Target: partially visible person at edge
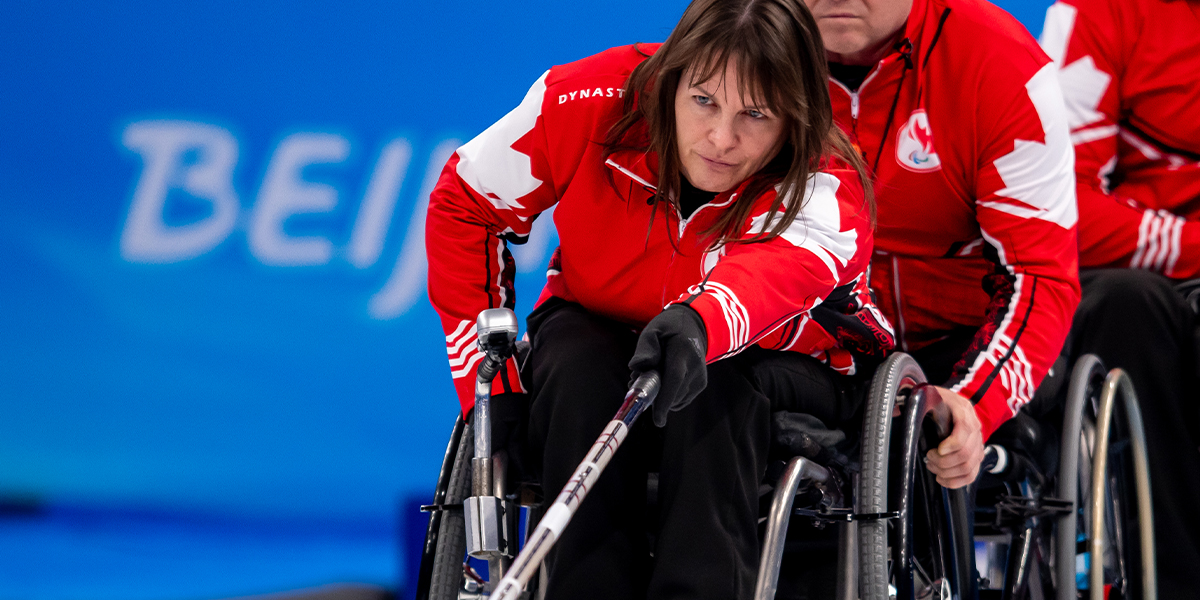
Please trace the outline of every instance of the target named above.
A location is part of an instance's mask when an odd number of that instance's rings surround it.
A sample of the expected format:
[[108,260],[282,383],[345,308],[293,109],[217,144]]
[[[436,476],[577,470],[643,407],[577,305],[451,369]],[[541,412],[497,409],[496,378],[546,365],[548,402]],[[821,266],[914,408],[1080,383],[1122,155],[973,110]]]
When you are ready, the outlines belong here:
[[1071,334],[1070,354],[1095,353],[1110,367],[1120,367],[1131,375],[1143,415],[1150,462],[1160,598],[1196,597],[1196,572],[1200,567],[1200,484],[1200,383],[1197,379],[1196,316],[1174,285],[1181,280],[1200,278],[1200,35],[1200,2],[1193,0],[1064,0],[1048,9],[1041,45],[1058,66],[1076,158],[1082,300]]
[[[772,412],[781,408],[801,409],[833,425],[855,414],[855,384],[892,344],[892,330],[871,303],[865,280],[872,246],[872,208],[861,161],[830,115],[825,62],[815,23],[800,0],[696,0],[664,43],[619,47],[548,71],[538,79],[518,107],[452,155],[431,198],[426,222],[430,298],[442,318],[452,373],[464,414],[472,409],[474,368],[480,360],[473,323],[481,308],[514,306],[512,262],[505,244],[524,241],[536,216],[552,207],[560,239],[543,292],[527,322],[532,349],[522,374],[510,363],[493,384],[497,412],[521,403],[519,393],[529,390],[528,459],[549,495],[557,493],[621,403],[632,374],[658,368],[664,380],[650,419],[639,421],[550,554],[547,598],[747,598],[752,595],[758,559],[758,487],[766,469]],[[657,466],[659,507],[653,548],[647,540],[646,472]],[[779,372],[801,380],[787,393],[773,384]]]
[[850,135],[870,169],[877,197],[877,230],[870,285],[882,310],[895,326],[899,348],[914,355],[960,422],[966,424],[927,454],[927,465],[945,487],[958,487],[976,480],[988,437],[1026,405],[1060,353],[1079,297],[1073,154],[1054,66],[1023,26],[1004,11],[983,0],[806,0],[818,23],[830,63],[830,87],[835,121]]

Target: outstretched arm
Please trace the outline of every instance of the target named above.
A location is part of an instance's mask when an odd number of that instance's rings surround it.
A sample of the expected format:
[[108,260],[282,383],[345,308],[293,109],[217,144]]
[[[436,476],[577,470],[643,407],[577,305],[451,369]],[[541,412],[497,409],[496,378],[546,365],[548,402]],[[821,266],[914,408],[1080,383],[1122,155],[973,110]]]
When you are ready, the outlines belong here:
[[[464,414],[474,405],[474,370],[483,356],[476,346],[475,318],[482,309],[514,306],[514,265],[506,245],[507,240],[521,241],[529,235],[534,218],[557,200],[553,184],[548,180],[547,145],[541,117],[548,72],[533,85],[518,107],[461,148],[450,158],[431,197],[426,222],[426,240],[430,299],[439,314],[445,333],[450,369]],[[494,394],[523,391],[513,359],[493,382]]]
[[[853,293],[864,278],[874,240],[870,217],[856,171],[843,168],[816,173],[810,177],[803,207],[793,223],[779,236],[768,242],[728,245],[702,282],[678,300],[696,310],[702,317],[707,330],[707,360],[711,362],[738,353],[788,324],[795,325],[787,337],[775,335],[785,343],[801,340],[805,327],[821,328],[810,319],[793,320],[829,299],[836,288]],[[745,233],[746,238],[773,229],[775,222],[767,223],[765,213],[752,219]],[[879,336],[871,336],[870,343],[890,348],[892,344],[890,329],[880,316]]]

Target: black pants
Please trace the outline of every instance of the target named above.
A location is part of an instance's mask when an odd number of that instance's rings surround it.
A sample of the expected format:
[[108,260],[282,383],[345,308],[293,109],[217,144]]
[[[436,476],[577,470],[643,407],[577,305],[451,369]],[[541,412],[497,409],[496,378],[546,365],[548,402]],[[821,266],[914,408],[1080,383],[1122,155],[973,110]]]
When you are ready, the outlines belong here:
[[[707,388],[686,409],[672,414],[666,427],[658,431],[649,419],[640,419],[578,511],[549,557],[548,598],[580,600],[588,598],[709,598],[725,600],[751,597],[757,572],[759,488],[767,466],[770,438],[770,414],[786,401],[831,423],[858,409],[848,401],[843,379],[811,357],[755,350],[709,365]],[[622,402],[631,374],[626,366],[638,337],[630,327],[592,314],[575,304],[550,300],[528,318],[533,351],[527,369],[533,390],[529,434],[532,464],[541,466],[541,479],[548,498],[556,495]],[[647,510],[647,473],[658,469],[657,513]]]
[[1069,349],[1072,359],[1088,352],[1097,354],[1108,368],[1120,367],[1130,374],[1136,390],[1146,429],[1154,512],[1159,593],[1160,598],[1193,597],[1196,593],[1196,578],[1200,568],[1200,454],[1196,429],[1200,412],[1200,384],[1197,380],[1194,338],[1195,316],[1167,278],[1149,272],[1127,269],[1102,269],[1081,271],[1082,299],[1073,324]]

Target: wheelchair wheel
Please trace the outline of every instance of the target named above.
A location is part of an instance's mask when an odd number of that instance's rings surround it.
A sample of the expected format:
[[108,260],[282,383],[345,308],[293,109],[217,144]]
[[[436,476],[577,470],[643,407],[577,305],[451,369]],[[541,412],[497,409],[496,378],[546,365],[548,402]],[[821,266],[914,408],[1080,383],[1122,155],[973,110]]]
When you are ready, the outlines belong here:
[[473,429],[470,423],[464,421],[460,415],[451,438],[435,498],[435,505],[440,504],[444,509],[434,513],[427,538],[421,568],[421,579],[418,583],[417,600],[457,600],[464,585],[464,566],[466,554],[465,518],[461,506],[471,491],[471,459],[473,455]]
[[933,389],[926,392],[914,391],[906,402],[903,435],[899,447],[902,469],[893,489],[897,489],[898,519],[892,553],[892,577],[899,599],[945,600],[974,597],[977,584],[973,562],[974,552],[968,509],[967,489],[947,490],[937,483],[936,477],[924,467],[923,458],[948,432],[938,432],[936,424],[924,417],[942,400]]
[[[894,509],[898,515],[890,536],[886,519],[867,519],[859,524],[860,596],[863,600],[887,600],[892,594],[889,585],[894,586],[895,598],[944,600],[972,597],[974,591],[972,538],[970,534],[965,490],[946,491],[925,468],[922,459],[926,450],[936,444],[941,434],[926,416],[941,402],[940,396],[921,389],[926,379],[914,359],[904,353],[896,353],[881,366],[874,379],[864,421],[862,467],[856,510],[859,514],[878,514]],[[902,403],[901,435],[894,439],[890,435],[896,403]],[[889,454],[899,459],[898,469],[889,476]]]
[[[865,411],[861,444],[861,469],[855,508],[857,513],[878,515],[887,512],[889,456],[893,413],[898,394],[907,394],[916,386],[925,382],[924,374],[913,358],[905,353],[895,353],[880,366],[873,379]],[[885,600],[889,598],[888,537],[887,520],[864,520],[859,525],[859,592],[862,600]]]
[[1104,365],[1093,355],[1082,357],[1074,370],[1066,409],[1068,415],[1079,415],[1077,419],[1064,419],[1064,440],[1076,440],[1063,445],[1058,493],[1062,498],[1075,501],[1076,511],[1059,519],[1055,545],[1057,599],[1075,599],[1081,591],[1093,598],[1154,599],[1156,595],[1152,514],[1144,433],[1136,397],[1129,378],[1117,368],[1105,375]]
[[[487,564],[487,574],[468,572],[466,525],[463,503],[472,493],[472,459],[474,455],[473,425],[459,415],[444,459],[435,494],[434,507],[423,551],[415,598],[419,600],[464,600],[485,598],[487,593],[482,580],[490,576],[494,585],[495,580],[494,563]],[[531,581],[523,597],[532,600],[539,600],[544,596],[545,565]],[[538,507],[530,507],[525,518],[526,534],[535,526],[542,513]]]
[[[1152,599],[1157,596],[1157,579],[1154,575],[1154,552],[1153,523],[1145,437],[1133,384],[1122,370],[1113,370],[1097,384],[1096,371],[1104,372],[1098,361],[1092,367],[1091,385],[1082,414],[1079,441],[1079,470],[1074,479],[1079,492],[1079,516],[1075,529],[1075,585],[1091,591],[1091,598]],[[1070,557],[1064,535],[1057,547],[1063,557]]]
[[[906,402],[915,387],[925,383],[925,376],[913,358],[903,353],[896,353],[883,363],[873,379],[865,413],[861,447],[861,470],[856,501],[856,512],[861,515],[879,516],[889,510],[888,494],[891,481],[889,470],[893,446],[891,431],[897,404]],[[890,565],[888,521],[876,518],[862,521],[859,525],[859,567],[860,595],[863,600],[887,600],[891,595],[889,586],[894,580]]]

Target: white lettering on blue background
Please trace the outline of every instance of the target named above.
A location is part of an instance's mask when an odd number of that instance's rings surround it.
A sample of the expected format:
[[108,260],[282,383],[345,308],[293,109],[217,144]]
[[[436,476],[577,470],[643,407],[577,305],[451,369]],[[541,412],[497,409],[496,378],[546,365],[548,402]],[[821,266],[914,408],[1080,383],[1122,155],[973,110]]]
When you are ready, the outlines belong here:
[[369,315],[376,319],[391,319],[403,314],[420,298],[425,285],[427,266],[425,247],[425,218],[430,194],[437,182],[443,166],[461,143],[453,139],[442,142],[431,153],[422,187],[417,197],[403,247],[389,278],[381,290],[371,298],[368,308]]
[[358,213],[350,239],[347,258],[356,267],[363,269],[375,264],[382,252],[395,207],[412,154],[411,146],[405,139],[395,139],[388,143],[381,152]]
[[[207,124],[175,121],[144,121],[128,125],[121,140],[125,147],[141,155],[144,165],[136,187],[120,242],[121,255],[130,262],[149,263],[171,263],[195,258],[212,250],[228,236],[236,224],[240,203],[232,185],[232,174],[238,158],[238,146],[233,136],[224,129]],[[181,189],[195,197],[210,202],[213,210],[209,216],[185,225],[167,226],[163,217],[167,195],[173,189]],[[185,157],[193,153],[197,159],[185,163]]]
[[[398,137],[387,142],[379,153],[344,247],[323,236],[289,236],[284,225],[292,215],[331,213],[341,202],[337,187],[304,179],[302,174],[309,165],[337,165],[348,160],[352,144],[340,135],[312,132],[295,133],[283,139],[272,153],[254,205],[243,211],[232,182],[239,155],[238,140],[226,129],[206,123],[155,120],[134,122],[124,129],[122,144],[142,157],[143,164],[121,235],[121,256],[129,262],[158,264],[184,262],[213,251],[233,233],[241,215],[251,256],[264,265],[285,268],[326,265],[338,258],[359,270],[378,265],[387,244],[397,204],[412,163],[413,151],[410,141]],[[430,153],[399,251],[385,282],[365,303],[369,317],[383,321],[400,317],[424,298],[427,269],[425,249],[425,215],[430,195],[447,161],[462,142],[449,138],[437,144]],[[511,247],[518,272],[532,273],[543,269],[554,235],[551,210],[537,218],[527,244]],[[166,224],[168,196],[177,189],[212,205],[211,214],[182,225]]]
[[318,236],[291,237],[284,230],[284,222],[293,215],[331,212],[337,207],[338,191],[330,185],[305,181],[300,174],[305,167],[317,164],[337,164],[349,157],[350,143],[339,135],[315,133],[296,133],[286,138],[278,145],[269,165],[252,213],[248,235],[248,243],[252,254],[264,264],[274,266],[308,266],[328,264],[333,254],[332,241]]

